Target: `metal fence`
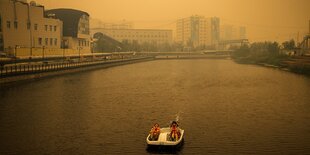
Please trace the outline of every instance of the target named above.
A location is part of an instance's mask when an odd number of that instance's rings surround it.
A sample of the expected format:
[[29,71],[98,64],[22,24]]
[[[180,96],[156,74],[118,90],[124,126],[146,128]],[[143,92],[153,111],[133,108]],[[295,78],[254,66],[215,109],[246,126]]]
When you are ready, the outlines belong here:
[[135,57],[126,59],[122,59],[98,60],[88,61],[68,62],[54,62],[50,63],[30,64],[19,64],[7,66],[2,66],[0,69],[0,78],[8,77],[11,76],[24,75],[29,74],[46,72],[60,70],[76,68],[87,66],[115,63],[122,62],[137,60],[146,58],[150,58],[148,57],[140,57],[139,56]]

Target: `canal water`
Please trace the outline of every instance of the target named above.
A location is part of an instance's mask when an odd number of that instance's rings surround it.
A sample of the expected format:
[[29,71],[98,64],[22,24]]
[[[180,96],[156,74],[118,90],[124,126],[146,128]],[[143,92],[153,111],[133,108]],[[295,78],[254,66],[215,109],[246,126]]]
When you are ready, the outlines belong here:
[[[0,90],[0,154],[149,154],[166,153],[189,154],[310,154],[310,78],[279,70],[251,65],[245,65],[237,64],[230,60],[158,60],[84,72],[38,80]],[[177,114],[179,117],[180,125],[185,131],[185,140],[183,146],[177,150],[168,150],[164,149],[154,150],[147,150],[146,137],[153,123],[157,122],[163,127],[168,125],[171,120],[175,119]]]

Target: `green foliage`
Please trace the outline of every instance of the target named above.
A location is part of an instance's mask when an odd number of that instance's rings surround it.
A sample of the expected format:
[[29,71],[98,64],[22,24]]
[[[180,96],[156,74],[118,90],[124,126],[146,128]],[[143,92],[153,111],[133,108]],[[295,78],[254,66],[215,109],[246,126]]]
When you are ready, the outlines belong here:
[[282,45],[284,49],[288,50],[292,50],[296,48],[295,42],[292,38],[292,40],[283,42]]
[[240,62],[249,63],[269,63],[275,65],[281,64],[279,63],[282,61],[280,61],[283,57],[283,56],[279,54],[280,48],[279,44],[276,42],[256,42],[249,45],[244,45],[242,46],[233,53],[232,57],[236,60]]
[[235,49],[237,50],[233,53],[232,57],[233,56],[234,58],[247,57],[250,55],[250,47],[247,45],[243,45],[238,49]]

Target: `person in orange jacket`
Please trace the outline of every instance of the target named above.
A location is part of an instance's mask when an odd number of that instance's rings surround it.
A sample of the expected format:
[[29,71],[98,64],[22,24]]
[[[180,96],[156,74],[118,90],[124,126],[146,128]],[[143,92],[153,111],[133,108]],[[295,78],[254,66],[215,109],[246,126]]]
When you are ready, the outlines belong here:
[[170,128],[171,130],[170,134],[171,140],[176,141],[178,141],[179,137],[180,139],[181,134],[179,130],[178,125],[176,121],[173,121],[171,124]]
[[150,132],[150,136],[151,140],[157,140],[159,136],[160,132],[160,127],[158,123],[155,123]]

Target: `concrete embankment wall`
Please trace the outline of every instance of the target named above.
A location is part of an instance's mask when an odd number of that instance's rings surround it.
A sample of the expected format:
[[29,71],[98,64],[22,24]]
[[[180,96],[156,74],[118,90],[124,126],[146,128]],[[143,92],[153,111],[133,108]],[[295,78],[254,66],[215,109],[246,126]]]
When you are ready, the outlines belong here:
[[44,48],[46,49],[40,48],[31,48],[33,49],[27,48],[17,48],[15,49],[11,49],[8,54],[11,55],[15,55],[18,57],[40,56],[41,56],[44,54],[46,56],[53,56],[57,55],[62,56],[70,55],[87,54],[91,54],[91,52],[86,50],[82,50],[68,49],[60,49]]
[[94,65],[87,65],[76,68],[65,69],[54,71],[44,72],[32,74],[28,74],[15,76],[9,77],[0,78],[0,87],[3,87],[8,86],[13,84],[17,84],[28,81],[40,79],[48,77],[56,76],[66,74],[92,70],[102,68],[106,68],[110,67],[123,65],[141,62],[154,60],[156,58],[152,57],[141,57],[139,58],[135,58],[127,59],[116,61],[109,61]]
[[157,59],[230,59],[230,55],[160,55],[158,56],[154,57]]

